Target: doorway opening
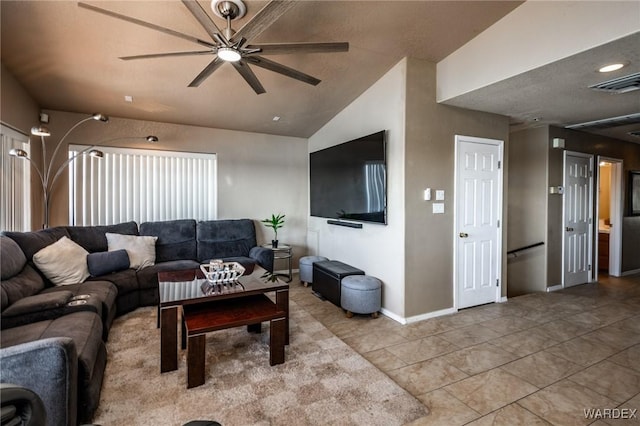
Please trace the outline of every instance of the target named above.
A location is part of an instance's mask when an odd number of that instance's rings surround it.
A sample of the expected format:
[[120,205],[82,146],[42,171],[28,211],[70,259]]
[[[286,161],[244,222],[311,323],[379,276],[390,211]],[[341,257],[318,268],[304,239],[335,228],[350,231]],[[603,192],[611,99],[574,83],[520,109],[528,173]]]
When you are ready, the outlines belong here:
[[598,186],[596,205],[598,219],[597,224],[597,240],[595,256],[598,274],[611,275],[617,277],[621,275],[621,271],[622,191],[623,165],[622,160],[599,156],[598,161]]

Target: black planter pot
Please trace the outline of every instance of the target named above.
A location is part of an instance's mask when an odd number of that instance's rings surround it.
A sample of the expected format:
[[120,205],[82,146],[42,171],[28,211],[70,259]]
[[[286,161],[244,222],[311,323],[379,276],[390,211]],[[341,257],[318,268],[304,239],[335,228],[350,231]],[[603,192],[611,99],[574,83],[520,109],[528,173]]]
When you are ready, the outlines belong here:
[[278,240],[272,240],[272,247],[274,248],[278,248]]

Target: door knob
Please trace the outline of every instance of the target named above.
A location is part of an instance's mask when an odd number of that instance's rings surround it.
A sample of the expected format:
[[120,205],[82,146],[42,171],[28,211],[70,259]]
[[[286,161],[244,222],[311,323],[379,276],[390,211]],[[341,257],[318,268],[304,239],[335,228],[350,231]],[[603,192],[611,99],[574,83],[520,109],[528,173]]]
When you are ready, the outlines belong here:
[[467,238],[468,236],[468,234],[463,232],[462,231],[459,235],[460,238]]
[[574,230],[574,228],[570,227],[566,227],[566,231],[569,232],[575,231]]

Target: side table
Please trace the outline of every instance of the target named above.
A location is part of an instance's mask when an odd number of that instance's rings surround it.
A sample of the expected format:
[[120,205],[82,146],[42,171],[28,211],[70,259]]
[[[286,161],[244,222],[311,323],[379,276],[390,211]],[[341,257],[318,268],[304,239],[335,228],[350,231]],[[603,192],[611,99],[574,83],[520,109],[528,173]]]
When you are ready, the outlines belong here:
[[275,269],[275,262],[278,260],[287,260],[288,274],[284,276],[287,278],[286,282],[288,283],[292,281],[292,247],[288,245],[280,243],[277,247],[273,248],[272,244],[263,244],[262,247],[271,249],[274,253],[274,271]]

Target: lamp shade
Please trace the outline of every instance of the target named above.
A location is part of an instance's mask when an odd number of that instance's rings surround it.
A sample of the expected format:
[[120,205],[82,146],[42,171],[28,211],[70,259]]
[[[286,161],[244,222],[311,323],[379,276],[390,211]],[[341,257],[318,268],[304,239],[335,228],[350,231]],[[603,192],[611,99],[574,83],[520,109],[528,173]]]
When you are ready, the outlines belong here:
[[50,136],[51,134],[48,128],[44,126],[35,126],[31,128],[31,134],[37,136]]
[[94,113],[92,116],[93,119],[98,121],[107,122],[109,121],[109,117],[103,114],[99,113]]
[[21,149],[14,149],[16,148],[9,150],[9,155],[22,158],[28,158],[28,156],[27,152]]

